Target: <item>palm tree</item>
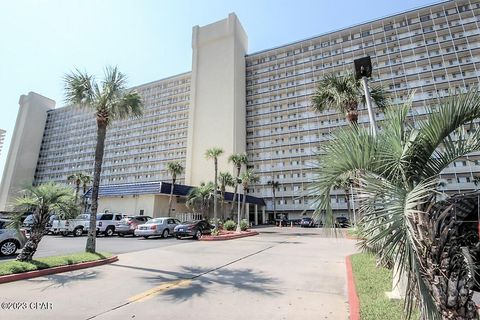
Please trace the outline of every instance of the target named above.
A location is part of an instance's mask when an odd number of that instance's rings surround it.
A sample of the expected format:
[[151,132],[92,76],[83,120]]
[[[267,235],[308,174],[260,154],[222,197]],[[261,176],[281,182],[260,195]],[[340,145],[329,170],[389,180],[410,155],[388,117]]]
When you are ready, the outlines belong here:
[[[246,166],[248,162],[247,155],[246,153],[236,153],[238,154],[233,154],[228,158],[228,162],[232,162],[236,168],[236,172],[235,181],[239,181],[240,171],[241,173],[242,164]],[[235,208],[235,202],[237,199],[238,185],[239,184],[235,183],[234,192],[231,208],[230,213],[232,215]]]
[[207,183],[201,183],[199,187],[192,188],[187,196],[187,200],[186,205],[194,210],[196,207],[199,207],[204,219],[208,217],[209,208],[210,200],[215,197],[214,189],[214,185],[211,181]]
[[[246,195],[248,191],[248,188],[251,183],[254,183],[259,181],[259,177],[257,176],[253,170],[251,170],[247,169],[245,172],[241,173],[240,178],[243,189],[243,202],[241,211],[246,218]],[[239,212],[238,216],[237,231],[238,232],[240,232],[241,213]]]
[[[349,122],[353,124],[357,124],[358,118],[358,105],[361,104],[365,105],[365,98],[363,88],[361,82],[355,79],[354,73],[347,73],[346,75],[340,76],[333,74],[326,75],[320,82],[312,99],[313,107],[317,112],[321,112],[327,109],[335,109],[340,112],[345,113]],[[371,86],[370,91],[372,100],[378,107],[382,109],[387,106],[388,100],[385,92],[379,87]]]
[[339,189],[343,189],[343,190],[345,194],[347,206],[348,217],[350,221],[353,221],[351,212],[350,201],[350,186],[352,185],[352,181],[353,179],[349,175],[345,175],[340,177],[335,181],[333,187]]
[[83,194],[84,196],[87,191],[88,185],[92,182],[92,178],[91,176],[87,174],[83,174],[82,178],[81,179],[83,190]]
[[276,217],[276,190],[279,186],[280,185],[278,181],[276,181],[272,180],[267,182],[269,186],[270,184],[272,188],[273,202],[274,220]]
[[23,212],[29,211],[33,211],[33,223],[30,235],[21,253],[18,255],[17,260],[22,261],[31,261],[45,232],[45,229],[51,214],[53,212],[61,218],[70,218],[74,216],[78,213],[78,206],[72,189],[66,186],[52,183],[48,183],[33,187],[28,187],[24,192],[24,196],[20,197],[15,200],[15,211],[18,212],[14,215],[13,224],[17,229],[21,226],[21,220]]
[[171,174],[172,178],[172,183],[170,192],[169,205],[168,216],[171,216],[172,204],[174,186],[176,182],[177,176],[178,175],[182,174],[184,170],[184,168],[180,162],[168,162],[167,165],[167,171]]
[[85,184],[84,180],[85,180],[87,176],[88,178],[90,177],[85,174],[80,172],[79,173],[75,173],[68,176],[67,179],[68,182],[73,182],[75,185],[75,201],[79,200],[78,199],[78,195],[80,188],[80,186],[83,182],[84,184],[84,193],[86,192],[85,189]]
[[[214,177],[214,191],[216,196],[217,193],[218,185],[218,178],[217,180],[218,172],[218,157],[222,154],[224,153],[223,149],[216,147],[212,147],[214,148],[208,149],[205,153],[205,157],[208,159],[213,159],[214,161],[214,168],[215,172]],[[215,196],[214,199],[214,219],[216,222],[217,216],[217,197]]]
[[382,260],[393,259],[407,279],[406,302],[408,312],[414,302],[418,302],[423,319],[473,319],[477,317],[477,310],[472,300],[474,277],[470,263],[471,259],[469,251],[462,249],[465,245],[460,234],[455,210],[449,205],[442,207],[443,201],[437,201],[437,185],[440,172],[457,159],[480,150],[480,133],[478,129],[467,132],[463,127],[480,117],[480,93],[472,91],[464,94],[453,95],[440,101],[438,105],[430,108],[428,118],[412,126],[407,116],[411,106],[411,101],[402,106],[387,109],[382,132],[374,138],[367,129],[350,127],[336,132],[331,143],[323,146],[323,155],[319,158],[318,177],[315,190],[317,194],[317,213],[324,211],[328,222],[332,222],[332,210],[330,200],[330,191],[339,177],[357,173],[360,205],[359,209],[363,216],[360,221],[364,247],[373,248]]
[[66,75],[64,79],[65,83],[65,98],[68,103],[87,106],[95,111],[97,126],[97,140],[95,152],[92,199],[89,229],[86,247],[86,252],[95,252],[96,246],[96,217],[98,206],[98,198],[100,179],[101,174],[107,128],[112,121],[132,117],[138,117],[142,116],[143,106],[141,98],[136,92],[126,89],[126,76],[122,73],[118,71],[117,67],[106,67],[104,80],[99,83],[95,81],[94,77],[78,70]]
[[233,187],[236,185],[235,180],[231,174],[232,173],[226,172],[220,172],[219,175],[220,189],[222,202],[223,218],[225,218],[225,197],[226,187]]

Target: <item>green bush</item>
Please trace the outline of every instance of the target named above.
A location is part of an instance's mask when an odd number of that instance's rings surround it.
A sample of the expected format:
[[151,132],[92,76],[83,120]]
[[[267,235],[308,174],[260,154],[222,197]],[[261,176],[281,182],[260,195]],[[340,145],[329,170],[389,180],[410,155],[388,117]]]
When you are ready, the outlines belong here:
[[224,228],[229,231],[232,231],[236,229],[236,224],[233,220],[229,220],[227,221],[223,224],[223,226]]
[[249,225],[247,220],[246,219],[242,219],[240,223],[240,227],[241,231],[246,231],[248,229]]

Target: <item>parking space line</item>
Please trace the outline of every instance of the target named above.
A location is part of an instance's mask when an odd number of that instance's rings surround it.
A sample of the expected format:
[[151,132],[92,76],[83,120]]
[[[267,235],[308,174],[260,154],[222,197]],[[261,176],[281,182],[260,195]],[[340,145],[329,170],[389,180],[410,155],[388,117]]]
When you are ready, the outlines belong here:
[[133,296],[127,299],[129,303],[136,302],[142,302],[154,296],[172,289],[182,287],[188,287],[191,283],[192,282],[189,278],[185,280],[178,280],[164,283],[146,291],[139,294]]

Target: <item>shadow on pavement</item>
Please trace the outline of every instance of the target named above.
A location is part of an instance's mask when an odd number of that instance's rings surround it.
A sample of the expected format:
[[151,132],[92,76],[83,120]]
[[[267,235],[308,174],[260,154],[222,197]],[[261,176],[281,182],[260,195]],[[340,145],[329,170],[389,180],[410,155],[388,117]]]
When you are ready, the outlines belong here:
[[281,294],[281,292],[273,287],[279,282],[277,278],[271,277],[260,271],[256,271],[249,268],[243,268],[239,269],[224,267],[217,269],[211,269],[200,267],[182,266],[179,271],[171,271],[122,265],[116,264],[110,266],[122,267],[136,269],[156,273],[153,276],[141,277],[146,281],[151,283],[156,286],[172,281],[172,279],[191,280],[187,285],[174,286],[167,290],[163,291],[161,295],[175,301],[184,301],[195,296],[201,296],[207,292],[210,285],[217,285],[229,287],[240,290],[272,296]]
[[54,288],[52,289],[63,287],[67,284],[77,281],[85,281],[97,279],[99,272],[95,271],[85,271],[75,272],[74,270],[74,274],[68,273],[63,273],[51,275],[25,280],[33,284],[45,284],[46,286],[41,289],[42,292],[50,288]]

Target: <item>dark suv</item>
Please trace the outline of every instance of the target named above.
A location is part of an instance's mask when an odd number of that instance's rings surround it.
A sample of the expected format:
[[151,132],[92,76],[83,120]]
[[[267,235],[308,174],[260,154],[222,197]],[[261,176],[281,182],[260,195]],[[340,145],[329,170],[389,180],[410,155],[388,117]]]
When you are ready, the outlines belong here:
[[336,220],[335,226],[341,228],[346,228],[350,227],[350,222],[348,218],[346,217],[337,217]]

